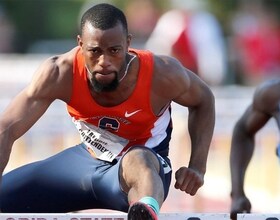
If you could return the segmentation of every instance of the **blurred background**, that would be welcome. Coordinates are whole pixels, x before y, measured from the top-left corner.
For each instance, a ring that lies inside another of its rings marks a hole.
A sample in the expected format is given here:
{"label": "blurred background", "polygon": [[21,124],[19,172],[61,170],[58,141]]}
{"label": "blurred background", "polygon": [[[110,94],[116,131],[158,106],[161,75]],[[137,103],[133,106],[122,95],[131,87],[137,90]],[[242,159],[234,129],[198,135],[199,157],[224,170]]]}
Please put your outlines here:
{"label": "blurred background", "polygon": [[[208,169],[205,178],[205,184],[194,198],[176,190],[171,186],[170,194],[161,211],[170,212],[228,212],[230,208],[230,196],[229,151],[233,125],[251,101],[255,87],[265,80],[280,77],[280,0],[123,0],[90,0],[0,0],[0,111],[3,111],[13,97],[29,83],[35,70],[44,59],[52,55],[63,53],[76,46],[76,37],[79,32],[79,22],[82,13],[92,5],[103,2],[111,3],[121,8],[127,16],[130,31],[133,35],[132,48],[147,49],[159,54],[172,55],[181,61],[183,65],[195,72],[210,86],[216,96],[216,123],[214,135],[209,154]],[[7,171],[31,161],[43,159],[79,142],[79,137],[63,103],[56,101],[34,127],[15,143]],[[257,134],[255,151],[246,176],[246,191],[252,202],[254,212],[279,212],[280,177],[278,160],[275,153],[279,133],[276,123],[272,120]],[[174,130],[170,155],[175,172],[181,166],[188,164],[190,145],[187,127],[188,111],[180,106],[173,104]]]}

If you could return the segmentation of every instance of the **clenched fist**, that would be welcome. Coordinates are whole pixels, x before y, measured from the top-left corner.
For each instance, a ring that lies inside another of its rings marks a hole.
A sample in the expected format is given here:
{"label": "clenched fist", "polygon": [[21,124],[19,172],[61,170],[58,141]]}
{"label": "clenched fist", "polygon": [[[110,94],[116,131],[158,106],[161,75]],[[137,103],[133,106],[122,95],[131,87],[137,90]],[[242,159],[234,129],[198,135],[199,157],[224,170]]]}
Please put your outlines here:
{"label": "clenched fist", "polygon": [[194,195],[195,195],[198,190],[204,183],[204,174],[202,174],[199,172],[193,169],[185,167],[181,167],[180,169],[176,171],[175,176],[175,180],[176,180],[175,184],[175,188],[185,192],[193,196]]}

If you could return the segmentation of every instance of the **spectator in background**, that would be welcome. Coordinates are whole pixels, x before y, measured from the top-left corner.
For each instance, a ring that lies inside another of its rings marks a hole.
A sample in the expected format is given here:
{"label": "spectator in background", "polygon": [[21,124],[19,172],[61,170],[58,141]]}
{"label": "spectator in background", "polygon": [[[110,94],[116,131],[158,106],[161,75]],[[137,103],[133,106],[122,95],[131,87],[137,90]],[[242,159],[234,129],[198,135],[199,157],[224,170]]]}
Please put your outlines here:
{"label": "spectator in background", "polygon": [[0,53],[9,53],[14,52],[14,47],[13,49],[15,34],[15,29],[12,23],[3,7],[0,4]]}
{"label": "spectator in background", "polygon": [[131,0],[126,4],[125,13],[129,22],[128,24],[128,28],[129,28],[134,38],[140,38],[147,39],[153,30],[155,26],[160,15],[158,7],[156,5],[154,0]]}
{"label": "spectator in background", "polygon": [[150,37],[146,43],[146,48],[158,53],[170,55],[174,56],[181,61],[184,66],[196,73],[206,82],[211,85],[221,85],[225,79],[227,70],[226,51],[225,41],[222,32],[220,25],[215,17],[210,12],[206,10],[207,6],[204,1],[196,0],[188,0],[187,2],[182,0],[174,0],[172,1],[174,9],[168,11],[160,17],[156,26]]}
{"label": "spectator in background", "polygon": [[273,78],[279,74],[280,70],[280,25],[275,12],[270,9],[264,7],[264,1],[242,1],[237,12],[233,18],[232,22],[233,38],[233,46],[232,46],[235,59],[235,66],[237,70],[237,78],[241,84],[254,86],[269,78]]}

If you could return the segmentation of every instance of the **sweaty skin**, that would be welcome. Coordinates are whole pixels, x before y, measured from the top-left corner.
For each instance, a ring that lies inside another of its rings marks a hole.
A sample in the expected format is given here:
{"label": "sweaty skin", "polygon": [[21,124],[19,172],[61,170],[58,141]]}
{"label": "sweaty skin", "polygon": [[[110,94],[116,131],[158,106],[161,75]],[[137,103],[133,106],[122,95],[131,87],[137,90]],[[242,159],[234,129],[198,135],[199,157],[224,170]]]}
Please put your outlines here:
{"label": "sweaty skin", "polygon": [[237,213],[247,212],[251,212],[251,203],[244,191],[244,179],[248,165],[252,157],[255,146],[255,142],[254,139],[257,132],[273,117],[276,121],[279,129],[279,122],[280,86],[280,82],[279,78],[274,80],[268,81],[258,86],[254,94],[252,102],[240,118],[235,125],[232,138],[230,158],[231,178],[231,183],[232,187],[231,196],[232,201],[231,206],[231,219],[237,219]]}
{"label": "sweaty skin", "polygon": [[[213,133],[215,119],[214,98],[212,93],[206,84],[193,73],[182,66],[178,61],[171,57],[155,55],[151,97],[152,108],[155,115],[158,115],[163,108],[173,101],[189,109],[188,125],[191,139],[191,156],[188,165],[180,168],[175,174],[176,182],[174,187],[191,195],[195,195],[198,189],[203,185],[207,159],[210,144]],[[77,47],[62,55],[52,57],[43,62],[37,70],[30,84],[14,98],[0,117],[0,171],[3,172],[8,162],[12,147],[14,142],[33,126],[36,121],[44,114],[53,101],[58,99],[66,103],[70,101],[72,89],[72,63]],[[130,45],[131,35],[126,36],[120,22],[113,28],[106,30],[96,29],[89,23],[84,26],[82,35],[77,36],[78,45],[82,50],[89,73],[88,79],[92,97],[98,104],[108,107],[117,105],[128,99],[132,93],[136,83],[139,69],[139,58],[133,60],[125,77],[113,91],[97,91],[94,86],[94,80],[105,86],[110,86],[115,77],[122,78],[127,61],[132,55],[127,53]],[[151,152],[138,152],[137,149],[130,152],[123,158],[120,175],[122,187],[129,197],[129,201],[136,201],[143,195],[149,195],[158,200],[161,207],[163,200],[163,194],[161,184],[161,180],[157,174],[159,169],[158,160]],[[125,165],[134,161],[140,160],[142,156],[145,160],[146,165],[135,163],[135,167]],[[143,169],[141,178],[137,173],[133,172],[134,168]],[[152,181],[146,182],[144,176]],[[145,183],[145,188],[138,188]]]}

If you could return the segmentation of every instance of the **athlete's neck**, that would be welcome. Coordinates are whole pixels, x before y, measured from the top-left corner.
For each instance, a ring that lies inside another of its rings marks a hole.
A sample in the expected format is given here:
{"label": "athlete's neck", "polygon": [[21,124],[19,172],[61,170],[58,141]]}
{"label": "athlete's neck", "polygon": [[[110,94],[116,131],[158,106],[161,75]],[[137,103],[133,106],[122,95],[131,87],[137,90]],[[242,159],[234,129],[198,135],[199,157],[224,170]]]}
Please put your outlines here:
{"label": "athlete's neck", "polygon": [[126,64],[127,62],[126,67],[123,75],[119,80],[120,83],[126,76],[128,72],[130,65],[132,62],[136,57],[136,55],[132,55],[128,53],[127,52],[127,56],[128,62],[127,60]]}

